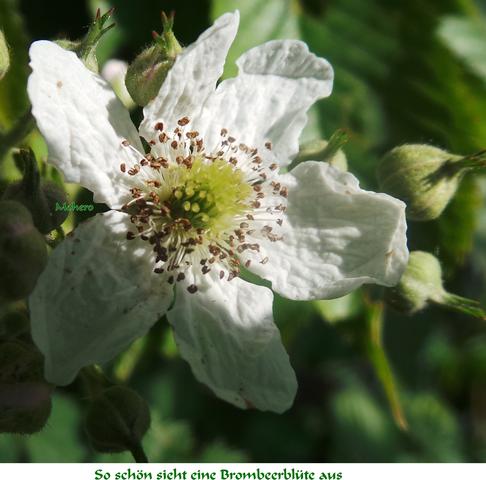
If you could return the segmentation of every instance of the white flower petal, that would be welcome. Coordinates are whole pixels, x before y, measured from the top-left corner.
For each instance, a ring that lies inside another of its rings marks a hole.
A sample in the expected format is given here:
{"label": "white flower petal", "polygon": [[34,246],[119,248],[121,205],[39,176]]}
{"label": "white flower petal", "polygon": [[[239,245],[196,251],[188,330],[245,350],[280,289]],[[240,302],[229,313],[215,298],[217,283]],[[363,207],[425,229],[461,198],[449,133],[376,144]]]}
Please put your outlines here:
{"label": "white flower petal", "polygon": [[213,390],[217,396],[241,408],[255,408],[277,412],[282,412],[291,407],[297,388],[297,382],[286,352],[281,342],[279,331],[272,320],[272,292],[266,288],[253,285],[236,278],[230,282],[213,278],[208,274],[198,280],[198,291],[194,294],[189,294],[182,288],[177,289],[175,305],[168,314],[169,320],[174,329],[176,342],[182,355],[191,365],[194,375]]}
{"label": "white flower petal", "polygon": [[224,14],[217,19],[213,25],[200,36],[196,42],[184,49],[182,53],[178,55],[174,64],[170,70],[156,98],[149,103],[144,109],[144,119],[140,127],[140,133],[149,142],[154,136],[154,125],[161,120],[169,129],[177,125],[176,121],[185,116],[193,117],[198,115],[205,100],[214,91],[217,82],[222,74],[227,53],[236,35],[239,22],[239,12]]}
{"label": "white flower petal", "polygon": [[153,261],[151,253],[140,240],[126,241],[125,236],[129,223],[128,216],[117,212],[109,212],[82,223],[75,232],[55,249],[29,300],[34,341],[45,356],[46,368],[46,377],[50,382],[62,385],[70,383],[82,367],[95,363],[103,363],[110,360],[137,338],[145,334],[152,325],[165,313],[173,298],[172,288],[153,273]]}
{"label": "white flower petal", "polygon": [[287,174],[281,176],[282,183],[288,185],[288,210],[282,229],[283,239],[277,242],[261,241],[262,247],[269,259],[266,264],[252,263],[251,270],[272,282],[272,289],[287,298],[303,300],[333,298],[342,296],[363,284],[370,283],[391,286],[398,282],[407,264],[408,256],[406,237],[405,204],[391,196],[362,190],[354,176],[336,169],[325,163],[304,162]]}
{"label": "white flower petal", "polygon": [[29,77],[28,91],[32,106],[32,110],[38,126],[48,145],[50,162],[54,163],[64,174],[66,181],[81,184],[95,193],[95,201],[108,203],[111,207],[119,207],[123,202],[121,198],[126,190],[124,183],[126,177],[121,174],[119,166],[125,160],[129,165],[133,156],[130,150],[122,146],[121,142],[125,139],[129,140],[138,150],[143,152],[137,132],[130,119],[128,112],[123,106],[105,80],[89,71],[73,52],[66,51],[54,43],[46,41],[33,42],[30,49],[31,65],[33,72]]}
{"label": "white flower petal", "polygon": [[327,61],[310,53],[305,43],[292,40],[275,40],[251,49],[238,59],[239,74],[236,78],[223,81],[205,106],[203,116],[196,124],[196,128],[202,132],[205,143],[210,149],[217,143],[221,128],[225,128],[240,142],[252,147],[262,148],[265,142],[270,141],[273,145],[273,151],[281,166],[287,165],[299,149],[298,138],[307,121],[306,112],[316,100],[330,95],[333,82],[333,69]]}

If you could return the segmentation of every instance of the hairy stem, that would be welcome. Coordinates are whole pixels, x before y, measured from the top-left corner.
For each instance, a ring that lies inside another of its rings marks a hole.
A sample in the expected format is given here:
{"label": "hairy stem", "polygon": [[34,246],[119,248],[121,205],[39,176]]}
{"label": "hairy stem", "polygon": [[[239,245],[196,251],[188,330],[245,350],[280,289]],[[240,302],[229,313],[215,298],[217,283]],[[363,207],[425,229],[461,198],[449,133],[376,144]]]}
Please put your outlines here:
{"label": "hairy stem", "polygon": [[369,302],[367,316],[367,337],[366,342],[368,355],[373,366],[376,374],[382,385],[386,396],[395,422],[402,431],[407,431],[408,425],[401,404],[396,383],[394,377],[389,361],[383,346],[382,335],[384,319],[384,307],[383,302]]}

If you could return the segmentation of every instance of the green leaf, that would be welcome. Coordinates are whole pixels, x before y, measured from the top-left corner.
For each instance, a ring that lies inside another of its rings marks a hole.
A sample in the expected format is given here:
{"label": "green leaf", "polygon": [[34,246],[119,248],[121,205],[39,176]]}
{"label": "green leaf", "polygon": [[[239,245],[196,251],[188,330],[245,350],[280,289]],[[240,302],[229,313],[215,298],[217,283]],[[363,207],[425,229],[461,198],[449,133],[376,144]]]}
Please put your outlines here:
{"label": "green leaf", "polygon": [[462,434],[457,421],[448,407],[434,395],[421,393],[411,397],[408,403],[407,413],[410,424],[409,434],[415,446],[417,453],[413,458],[402,458],[397,461],[436,462],[464,462]]}
{"label": "green leaf", "polygon": [[299,39],[298,20],[299,9],[296,0],[270,0],[266,1],[256,0],[213,0],[211,15],[214,20],[224,13],[238,9],[240,13],[240,25],[237,37],[231,48],[226,62],[224,76],[234,76],[237,72],[236,61],[239,56],[251,48],[273,39]]}
{"label": "green leaf", "polygon": [[474,73],[486,83],[486,58],[484,50],[486,43],[486,23],[483,18],[473,18],[455,15],[457,16],[445,16],[440,22],[438,29],[438,35],[442,42]]}
{"label": "green leaf", "polygon": [[338,393],[332,400],[331,408],[333,423],[332,428],[333,448],[334,452],[333,457],[336,461],[355,462],[371,462],[390,461],[397,446],[397,433],[385,408],[377,403],[374,399],[363,387],[356,385],[350,387]]}
{"label": "green leaf", "polygon": [[22,19],[19,13],[19,2],[16,0],[0,0],[0,30],[3,30],[10,49],[11,59],[11,63],[9,71],[0,83],[0,127],[7,128],[27,109],[29,104],[26,91],[26,87],[28,74],[28,45],[29,41],[26,33]]}

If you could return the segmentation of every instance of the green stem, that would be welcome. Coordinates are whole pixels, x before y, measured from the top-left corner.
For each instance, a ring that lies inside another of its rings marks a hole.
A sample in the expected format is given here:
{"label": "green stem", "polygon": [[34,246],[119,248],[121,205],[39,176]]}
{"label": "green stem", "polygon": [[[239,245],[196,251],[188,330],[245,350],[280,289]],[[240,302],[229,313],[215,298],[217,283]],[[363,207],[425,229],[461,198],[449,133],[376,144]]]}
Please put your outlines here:
{"label": "green stem", "polygon": [[309,160],[320,161],[331,161],[336,154],[348,141],[349,137],[345,130],[341,129],[335,131],[327,142],[324,140],[317,140],[304,145],[301,149],[299,153],[288,168],[289,172],[299,164]]}
{"label": "green stem", "polygon": [[13,147],[17,146],[28,134],[32,132],[35,127],[35,121],[30,108],[16,123],[8,132],[0,135],[0,161],[4,158],[8,151]]}
{"label": "green stem", "polygon": [[130,452],[137,463],[149,463],[148,457],[147,456],[141,444],[142,443],[137,443],[130,448]]}
{"label": "green stem", "polygon": [[381,383],[385,392],[395,422],[400,429],[405,431],[409,428],[402,408],[396,384],[390,364],[383,346],[382,335],[384,316],[384,307],[383,302],[374,302],[368,304],[367,321],[367,348],[369,357],[374,368],[375,372]]}
{"label": "green stem", "polygon": [[468,299],[451,293],[445,292],[440,298],[436,300],[432,300],[433,302],[453,310],[478,318],[482,320],[486,320],[486,311],[482,309],[480,303],[474,300]]}
{"label": "green stem", "polygon": [[332,135],[329,140],[327,146],[319,153],[318,159],[322,161],[327,161],[333,158],[340,149],[349,141],[349,137],[345,130],[341,129],[337,129]]}
{"label": "green stem", "polygon": [[454,163],[455,166],[463,169],[476,170],[480,170],[486,168],[486,150],[482,150],[474,154],[466,156],[460,159]]}

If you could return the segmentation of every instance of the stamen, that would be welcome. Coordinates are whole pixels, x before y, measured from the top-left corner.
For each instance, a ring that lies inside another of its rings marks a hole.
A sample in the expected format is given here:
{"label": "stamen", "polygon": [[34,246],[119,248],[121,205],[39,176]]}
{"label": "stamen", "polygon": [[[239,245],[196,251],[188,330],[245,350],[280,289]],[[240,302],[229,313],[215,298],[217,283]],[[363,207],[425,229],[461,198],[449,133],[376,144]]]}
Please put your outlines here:
{"label": "stamen", "polygon": [[[185,131],[184,127],[190,123],[188,116],[178,120],[176,128],[170,133],[160,121],[153,126],[157,137],[148,143],[155,148],[144,156],[125,139],[122,144],[136,153],[137,162],[120,164],[121,172],[128,175],[133,186],[129,190],[131,198],[120,209],[129,215],[135,231],[127,231],[127,240],[139,239],[148,242],[155,255],[155,273],[164,275],[169,284],[185,280],[187,268],[200,275],[208,275],[214,267],[220,279],[232,280],[239,274],[240,264],[238,256],[245,252],[263,265],[270,259],[261,256],[258,240],[264,238],[270,241],[278,241],[283,238],[272,231],[272,225],[283,225],[282,215],[286,209],[286,203],[276,203],[272,198],[285,198],[289,195],[287,187],[274,180],[278,165],[269,161],[265,152],[258,154],[258,150],[240,142],[223,127],[220,132],[220,142],[212,152],[206,152],[203,140],[195,130]],[[191,294],[197,291],[197,274],[195,283],[186,288]],[[244,266],[248,269],[253,261],[246,258]],[[265,146],[269,151],[272,145],[268,141]]]}

